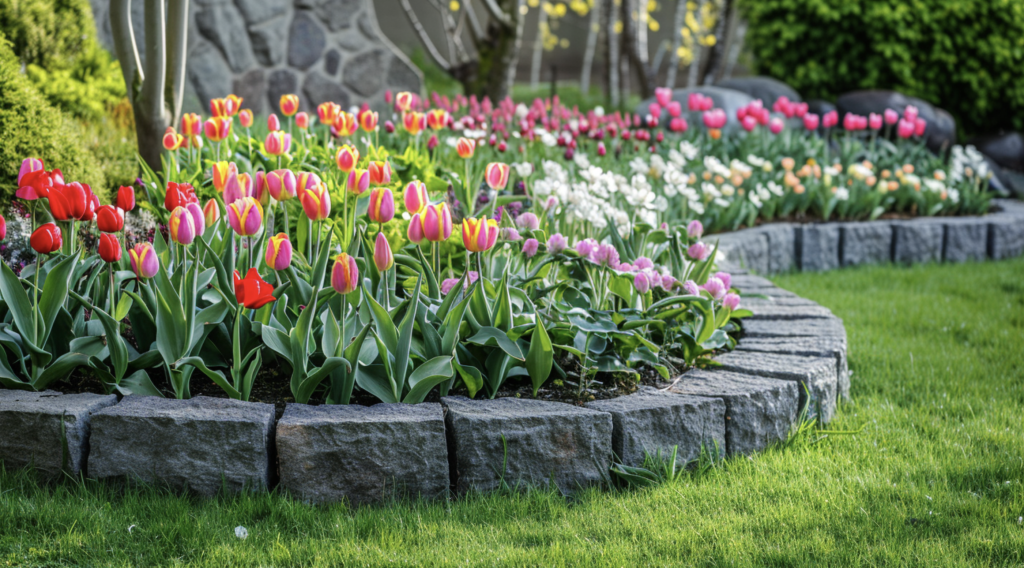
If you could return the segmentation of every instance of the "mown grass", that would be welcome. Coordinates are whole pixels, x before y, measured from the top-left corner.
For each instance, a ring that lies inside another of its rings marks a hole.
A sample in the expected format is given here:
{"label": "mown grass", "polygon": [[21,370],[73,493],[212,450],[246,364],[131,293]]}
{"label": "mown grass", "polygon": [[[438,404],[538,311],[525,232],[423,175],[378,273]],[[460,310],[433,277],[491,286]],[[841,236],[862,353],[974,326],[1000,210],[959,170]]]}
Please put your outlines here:
{"label": "mown grass", "polygon": [[[121,491],[93,482],[40,486],[23,474],[0,474],[0,566],[126,565],[275,566],[481,565],[608,566],[1015,566],[1024,560],[1024,259],[998,263],[904,268],[863,268],[816,275],[789,275],[776,279],[782,285],[829,307],[847,322],[854,396],[825,431],[815,429],[783,447],[736,460],[653,489],[638,491],[591,490],[571,500],[540,491],[472,496],[447,503],[398,503],[374,508],[310,507],[278,494],[254,494],[210,500],[184,498],[154,489]],[[246,541],[233,536],[238,524],[250,531]],[[829,434],[864,428],[856,435]]]}

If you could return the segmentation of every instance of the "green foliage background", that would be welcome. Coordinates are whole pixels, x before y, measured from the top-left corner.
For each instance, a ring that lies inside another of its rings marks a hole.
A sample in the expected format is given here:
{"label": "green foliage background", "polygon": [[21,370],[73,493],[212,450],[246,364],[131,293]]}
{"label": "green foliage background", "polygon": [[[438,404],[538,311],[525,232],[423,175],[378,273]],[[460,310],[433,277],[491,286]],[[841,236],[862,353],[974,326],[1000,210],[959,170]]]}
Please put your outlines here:
{"label": "green foliage background", "polygon": [[1009,129],[1024,130],[1024,3],[1019,0],[740,0],[749,25],[746,40],[757,58],[757,71],[789,83],[806,98],[832,99],[846,91],[869,88],[894,89],[929,101],[953,113],[962,132],[970,134]]}

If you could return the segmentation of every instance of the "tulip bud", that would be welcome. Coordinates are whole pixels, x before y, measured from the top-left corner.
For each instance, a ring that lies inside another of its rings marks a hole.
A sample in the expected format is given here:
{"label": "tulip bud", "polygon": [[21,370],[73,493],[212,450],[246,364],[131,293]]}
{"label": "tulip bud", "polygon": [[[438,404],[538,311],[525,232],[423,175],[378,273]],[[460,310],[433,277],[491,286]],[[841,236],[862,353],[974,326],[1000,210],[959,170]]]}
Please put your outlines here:
{"label": "tulip bud", "polygon": [[375,265],[379,272],[384,272],[390,269],[394,263],[394,257],[388,240],[382,233],[378,233],[375,242],[374,253],[373,257]]}
{"label": "tulip bud", "polygon": [[201,134],[202,123],[201,118],[198,114],[192,113],[187,113],[182,116],[181,125],[181,132],[185,137],[194,138]]}
{"label": "tulip bud", "polygon": [[907,138],[911,137],[914,133],[916,125],[915,122],[904,119],[902,119],[898,122],[897,129],[897,135],[901,138]]}
{"label": "tulip bud", "polygon": [[640,294],[645,294],[650,291],[651,285],[650,279],[649,279],[647,274],[643,272],[638,272],[634,278],[634,286]]}
{"label": "tulip bud", "polygon": [[253,125],[254,117],[252,111],[249,109],[243,109],[238,114],[241,125],[245,128],[249,128]]}
{"label": "tulip bud", "polygon": [[192,202],[185,206],[186,211],[191,215],[195,229],[195,236],[200,237],[204,234],[206,226],[204,212],[201,206],[196,202]]}
{"label": "tulip bud", "polygon": [[335,262],[332,270],[331,283],[336,292],[343,295],[348,294],[354,291],[360,282],[358,267],[355,259],[346,253],[342,253],[335,257]]}
{"label": "tulip bud", "polygon": [[490,188],[496,190],[500,190],[506,187],[509,177],[509,166],[504,163],[491,163],[486,166],[485,173],[485,181]]}
{"label": "tulip bud", "polygon": [[687,236],[690,238],[698,239],[702,236],[703,232],[703,227],[702,223],[698,220],[693,220],[688,224],[687,229]]}
{"label": "tulip bud", "polygon": [[607,151],[604,142],[599,142],[597,146],[597,153],[599,157],[603,157],[606,155]]}
{"label": "tulip bud", "polygon": [[446,203],[428,205],[421,213],[421,217],[423,225],[423,232],[425,237],[432,242],[440,242],[448,239],[451,235],[453,228],[451,212]]}
{"label": "tulip bud", "polygon": [[222,161],[213,163],[212,170],[212,178],[215,189],[219,192],[223,193],[225,189],[228,179],[233,174],[237,174],[238,170],[236,164],[233,162]]}
{"label": "tulip bud", "polygon": [[121,231],[124,225],[124,213],[120,208],[110,205],[105,205],[96,210],[96,216],[97,228],[101,231],[107,233],[113,233]]}
{"label": "tulip bud", "polygon": [[370,184],[370,174],[367,170],[359,169],[354,169],[349,174],[347,178],[346,187],[347,191],[356,195],[360,195],[368,189]]}
{"label": "tulip bud", "polygon": [[305,129],[309,127],[309,114],[303,111],[296,114],[295,119],[295,123],[297,127],[301,129]]}
{"label": "tulip bud", "polygon": [[176,133],[172,127],[168,127],[162,139],[162,143],[165,150],[174,152],[179,149],[182,145],[184,141],[184,137]]}
{"label": "tulip bud", "polygon": [[98,253],[102,260],[108,263],[116,262],[120,260],[122,255],[122,249],[117,237],[111,234],[105,233],[101,234],[98,246]]}
{"label": "tulip bud", "polygon": [[359,151],[355,148],[347,144],[341,146],[338,150],[336,156],[336,162],[339,169],[346,174],[349,173],[356,168],[360,157]]}
{"label": "tulip bud", "polygon": [[277,201],[282,202],[288,201],[297,195],[297,182],[295,174],[289,170],[284,169],[275,170],[266,174],[266,180],[267,190],[271,196]]}
{"label": "tulip bud", "polygon": [[379,223],[387,223],[394,217],[395,209],[393,194],[391,190],[387,188],[376,188],[371,191],[370,200],[368,206],[368,215],[372,221]]}
{"label": "tulip bud", "polygon": [[286,94],[281,96],[279,104],[281,112],[286,116],[290,117],[294,115],[298,112],[300,102],[298,96],[294,94]]}
{"label": "tulip bud", "polygon": [[910,122],[916,122],[919,113],[919,109],[913,105],[908,105],[904,111],[904,119]]}
{"label": "tulip bud", "polygon": [[422,181],[414,180],[407,185],[404,192],[404,203],[406,208],[409,213],[414,214],[420,212],[429,202],[429,198],[426,185]]}
{"label": "tulip bud", "polygon": [[391,182],[392,170],[389,162],[385,160],[386,161],[372,161],[368,163],[369,180],[370,184],[377,186],[378,185],[386,185]]}
{"label": "tulip bud", "polygon": [[227,101],[223,98],[212,98],[209,103],[210,111],[211,115],[215,118],[227,117],[229,114],[227,108]]}
{"label": "tulip bud", "polygon": [[783,119],[776,117],[770,120],[769,124],[769,128],[770,132],[774,135],[778,134],[783,130],[784,124]]}
{"label": "tulip bud", "polygon": [[371,111],[366,111],[359,114],[359,121],[360,125],[365,132],[374,132],[377,128],[379,116],[377,112]]}
{"label": "tulip bud", "polygon": [[412,107],[414,100],[414,95],[410,92],[399,92],[396,97],[396,105],[401,112],[409,111]]}
{"label": "tulip bud", "polygon": [[475,142],[472,140],[461,136],[456,143],[456,150],[459,156],[464,159],[469,159],[474,155],[475,147]]}
{"label": "tulip bud", "polygon": [[389,134],[393,134],[395,131],[395,127],[393,123],[389,120],[385,122],[385,132]]}
{"label": "tulip bud", "polygon": [[421,132],[426,125],[426,120],[423,113],[415,112],[405,112],[402,116],[402,120],[403,128],[410,134],[415,136]]}
{"label": "tulip bud", "polygon": [[746,115],[741,121],[742,128],[748,132],[752,132],[756,127],[758,123],[756,118],[750,115]]}
{"label": "tulip bud", "polygon": [[230,118],[223,117],[221,118],[212,118],[207,120],[204,125],[204,131],[206,138],[213,142],[220,142],[229,136],[232,122]]}
{"label": "tulip bud", "polygon": [[232,203],[244,197],[253,197],[251,177],[247,173],[239,174],[232,172],[229,175],[224,187],[223,196],[225,203]]}
{"label": "tulip bud", "polygon": [[425,239],[425,235],[423,227],[423,223],[421,215],[426,212],[420,212],[414,214],[411,219],[407,231],[407,236],[410,241],[416,244],[420,243]]}
{"label": "tulip bud", "polygon": [[118,191],[117,198],[117,207],[126,212],[133,210],[135,206],[135,192],[133,187],[129,186],[121,186]]}
{"label": "tulip bud", "polygon": [[288,236],[285,232],[269,238],[265,256],[266,265],[277,271],[286,270],[290,265],[292,259],[293,249]]}
{"label": "tulip bud", "polygon": [[193,217],[184,206],[179,206],[172,211],[168,222],[168,232],[172,241],[178,244],[187,245],[191,244],[194,240],[196,236],[196,229]]}
{"label": "tulip bud", "polygon": [[806,113],[803,118],[803,122],[805,129],[809,131],[813,131],[817,129],[819,125],[819,115],[812,113]]}
{"label": "tulip bud", "polygon": [[480,219],[468,218],[463,220],[462,226],[463,230],[463,241],[466,249],[472,252],[483,252],[492,248],[496,243],[499,233],[498,223],[493,219]]}
{"label": "tulip bud", "polygon": [[438,138],[436,134],[432,134],[427,143],[427,147],[428,151],[433,151],[439,144]]}
{"label": "tulip bud", "polygon": [[838,124],[838,112],[834,110],[828,112],[823,115],[822,120],[822,126],[825,128],[832,128]]}
{"label": "tulip bud", "polygon": [[883,122],[883,118],[881,115],[874,113],[869,113],[869,125],[871,129],[875,130],[879,130],[882,126]]}
{"label": "tulip bud", "polygon": [[273,132],[281,130],[280,121],[278,117],[275,113],[271,113],[268,117],[267,122],[268,131]]}
{"label": "tulip bud", "polygon": [[342,110],[338,115],[334,127],[337,135],[343,137],[350,137],[358,130],[359,126],[357,118],[351,113]]}
{"label": "tulip bud", "polygon": [[204,220],[205,226],[209,227],[215,224],[219,220],[220,214],[219,206],[215,199],[210,199],[203,208]]}
{"label": "tulip bud", "polygon": [[53,223],[46,223],[39,226],[30,236],[30,245],[38,254],[49,254],[57,251],[61,249],[63,243],[61,230]]}
{"label": "tulip bud", "polygon": [[291,136],[287,133],[283,131],[274,131],[267,134],[264,145],[266,153],[273,156],[279,156],[285,154],[289,151],[291,142]]}
{"label": "tulip bud", "polygon": [[924,135],[926,129],[927,123],[926,119],[920,118],[916,118],[914,122],[915,126],[914,135],[919,137]]}
{"label": "tulip bud", "polygon": [[227,214],[228,222],[232,229],[240,236],[251,236],[257,233],[262,225],[263,215],[262,206],[253,197],[244,197],[231,203],[227,207]]}
{"label": "tulip bud", "polygon": [[322,221],[330,215],[331,207],[331,202],[329,193],[325,184],[318,183],[312,187],[305,190],[300,196],[300,202],[307,217],[313,221]]}
{"label": "tulip bud", "polygon": [[152,245],[148,243],[141,243],[135,245],[129,252],[131,267],[136,276],[140,278],[152,278],[157,272],[159,268],[159,260]]}
{"label": "tulip bud", "polygon": [[22,180],[27,174],[38,171],[44,170],[44,165],[41,159],[35,158],[25,158],[22,163],[19,170],[19,174],[17,179],[19,187],[22,187]]}
{"label": "tulip bud", "polygon": [[330,126],[334,125],[338,115],[341,111],[340,105],[332,102],[325,102],[320,104],[317,108],[318,117],[321,123]]}
{"label": "tulip bud", "polygon": [[887,108],[883,113],[885,125],[891,125],[897,124],[900,118],[898,112],[891,108]]}

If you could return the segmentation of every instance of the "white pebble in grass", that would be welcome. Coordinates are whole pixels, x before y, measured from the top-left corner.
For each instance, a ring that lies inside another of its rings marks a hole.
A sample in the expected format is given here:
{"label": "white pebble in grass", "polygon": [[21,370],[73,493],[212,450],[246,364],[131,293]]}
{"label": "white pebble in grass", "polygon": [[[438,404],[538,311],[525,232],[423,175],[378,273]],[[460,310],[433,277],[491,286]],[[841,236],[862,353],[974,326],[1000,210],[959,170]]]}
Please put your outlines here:
{"label": "white pebble in grass", "polygon": [[235,529],[235,536],[238,538],[243,540],[247,538],[248,532],[246,528],[242,526],[237,526]]}

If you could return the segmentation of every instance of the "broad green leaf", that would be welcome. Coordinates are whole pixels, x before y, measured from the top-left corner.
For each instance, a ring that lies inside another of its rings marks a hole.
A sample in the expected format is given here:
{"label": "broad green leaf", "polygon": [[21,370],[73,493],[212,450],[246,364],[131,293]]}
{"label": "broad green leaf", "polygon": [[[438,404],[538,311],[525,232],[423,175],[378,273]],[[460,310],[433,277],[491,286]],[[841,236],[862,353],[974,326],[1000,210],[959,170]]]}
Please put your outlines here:
{"label": "broad green leaf", "polygon": [[541,316],[535,312],[536,324],[532,335],[529,349],[526,358],[526,366],[533,385],[533,395],[535,396],[540,388],[550,375],[553,362],[553,347],[549,336],[544,326]]}
{"label": "broad green leaf", "polygon": [[177,362],[177,366],[179,369],[183,366],[192,366],[199,370],[213,381],[225,391],[229,397],[237,400],[241,400],[241,394],[224,376],[221,372],[209,369],[201,357],[186,357]]}
{"label": "broad green leaf", "polygon": [[483,388],[483,379],[481,371],[474,366],[466,365],[461,365],[456,359],[453,363],[454,368],[462,379],[469,392],[470,398],[474,398],[477,393]]}
{"label": "broad green leaf", "polygon": [[0,293],[8,306],[18,332],[26,342],[36,343],[36,326],[34,322],[33,307],[28,295],[18,278],[8,266],[6,262],[0,262]]}
{"label": "broad green leaf", "polygon": [[433,387],[452,377],[454,373],[451,363],[451,356],[440,356],[427,361],[415,369],[409,377],[409,391],[403,399],[404,403],[416,404],[422,402]]}
{"label": "broad green leaf", "polygon": [[369,306],[373,320],[376,326],[376,332],[389,350],[397,351],[399,339],[398,331],[388,311],[381,306],[372,296],[368,290],[363,295]]}
{"label": "broad green leaf", "polygon": [[514,342],[502,331],[494,327],[482,327],[478,332],[467,340],[467,342],[483,346],[496,346],[510,356],[521,361],[525,359],[518,345]]}

